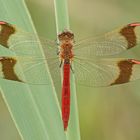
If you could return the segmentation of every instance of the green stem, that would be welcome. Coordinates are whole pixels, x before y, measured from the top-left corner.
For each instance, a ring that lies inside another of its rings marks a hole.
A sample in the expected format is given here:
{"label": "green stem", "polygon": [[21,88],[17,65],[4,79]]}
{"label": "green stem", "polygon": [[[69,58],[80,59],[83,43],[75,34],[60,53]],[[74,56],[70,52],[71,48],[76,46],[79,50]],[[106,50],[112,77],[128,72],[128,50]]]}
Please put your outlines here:
{"label": "green stem", "polygon": [[67,4],[67,0],[54,0],[55,12],[56,23],[57,35],[60,31],[61,32],[65,29],[69,29],[69,24],[68,11]]}
{"label": "green stem", "polygon": [[[78,113],[77,104],[76,89],[75,84],[75,80],[73,75],[71,72],[71,106],[70,117],[70,121],[68,126],[68,130],[66,131],[67,133],[67,139],[72,140],[80,140],[80,135]],[[55,12],[56,24],[57,34],[61,32],[65,29],[69,29],[69,19],[68,15],[67,0],[54,0]]]}

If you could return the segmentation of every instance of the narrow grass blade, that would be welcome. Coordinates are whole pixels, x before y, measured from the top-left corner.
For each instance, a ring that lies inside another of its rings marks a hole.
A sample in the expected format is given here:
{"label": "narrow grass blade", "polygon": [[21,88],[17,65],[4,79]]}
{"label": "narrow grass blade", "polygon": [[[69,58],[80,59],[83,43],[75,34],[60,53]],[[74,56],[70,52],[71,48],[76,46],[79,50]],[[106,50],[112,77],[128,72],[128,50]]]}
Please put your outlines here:
{"label": "narrow grass blade", "polygon": [[[74,77],[72,73],[71,74],[71,107],[70,116],[70,120],[67,132],[67,139],[72,140],[80,140],[80,132],[79,127],[78,112],[77,105],[76,90]],[[67,0],[63,0],[59,1],[60,0],[54,0],[55,9],[56,21],[57,35],[60,31],[61,32],[65,29],[69,29],[69,19],[68,15]]]}
{"label": "narrow grass blade", "polygon": [[[63,127],[61,119],[59,106],[56,95],[54,90],[53,85],[38,85],[40,86],[34,85],[29,85],[16,82],[12,82],[7,80],[4,80],[0,79],[0,85],[2,96],[6,104],[14,122],[20,135],[22,140],[65,140],[66,138],[63,132]],[[0,0],[0,20],[6,21],[12,24],[14,24],[22,28],[27,31],[35,33],[35,30],[32,21],[25,4],[23,0]],[[0,55],[8,55],[7,51],[1,51]],[[38,45],[38,50],[42,55],[42,51],[40,45],[36,44]],[[47,68],[46,69],[46,74],[51,78],[48,73],[47,65],[43,67]],[[38,71],[42,70],[38,66]]]}

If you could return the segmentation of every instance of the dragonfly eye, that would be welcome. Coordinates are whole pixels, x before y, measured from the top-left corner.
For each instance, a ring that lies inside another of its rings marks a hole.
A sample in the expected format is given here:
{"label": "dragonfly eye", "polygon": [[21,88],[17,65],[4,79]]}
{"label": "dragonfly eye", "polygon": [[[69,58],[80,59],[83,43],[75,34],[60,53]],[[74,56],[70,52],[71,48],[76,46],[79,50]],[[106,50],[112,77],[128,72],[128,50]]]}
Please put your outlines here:
{"label": "dragonfly eye", "polygon": [[65,31],[61,33],[58,35],[58,37],[60,41],[68,39],[66,40],[73,40],[74,38],[74,34],[69,31]]}

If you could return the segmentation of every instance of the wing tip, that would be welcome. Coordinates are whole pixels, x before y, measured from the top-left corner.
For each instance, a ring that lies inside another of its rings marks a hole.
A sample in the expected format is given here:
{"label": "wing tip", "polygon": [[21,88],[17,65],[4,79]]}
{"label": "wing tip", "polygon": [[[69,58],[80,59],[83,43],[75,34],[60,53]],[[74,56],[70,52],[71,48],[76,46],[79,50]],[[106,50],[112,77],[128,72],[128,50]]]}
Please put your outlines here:
{"label": "wing tip", "polygon": [[0,21],[1,26],[2,25],[6,24],[8,23],[4,21]]}
{"label": "wing tip", "polygon": [[128,26],[133,27],[140,26],[140,22],[136,22],[128,24]]}
{"label": "wing tip", "polygon": [[138,60],[132,59],[128,60],[134,64],[139,64],[140,66],[140,61]]}

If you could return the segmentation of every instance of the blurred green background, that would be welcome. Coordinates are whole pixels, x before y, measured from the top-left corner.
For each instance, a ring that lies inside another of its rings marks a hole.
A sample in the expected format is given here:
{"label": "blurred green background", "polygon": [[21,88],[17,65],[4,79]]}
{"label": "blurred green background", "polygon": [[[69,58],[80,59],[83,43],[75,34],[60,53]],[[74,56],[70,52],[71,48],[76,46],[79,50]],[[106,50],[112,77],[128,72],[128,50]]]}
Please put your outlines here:
{"label": "blurred green background", "polygon": [[[91,88],[79,86],[77,84],[77,95],[79,114],[81,137],[82,140],[140,140],[140,96],[140,87],[139,89],[140,80],[122,85],[118,86],[103,88]],[[112,30],[117,27],[133,22],[140,21],[140,0],[75,0],[68,0],[69,13],[70,19],[70,26],[71,30],[75,33],[76,41],[86,37],[99,35]],[[52,39],[56,39],[55,21],[53,0],[26,0],[26,3],[31,14],[34,23],[39,35]],[[0,140],[20,140],[20,137],[12,121],[4,102],[3,101],[0,95],[0,113],[1,111],[0,120]],[[131,58],[135,57],[140,59],[140,44],[139,47],[135,48],[124,54],[126,56]]]}

